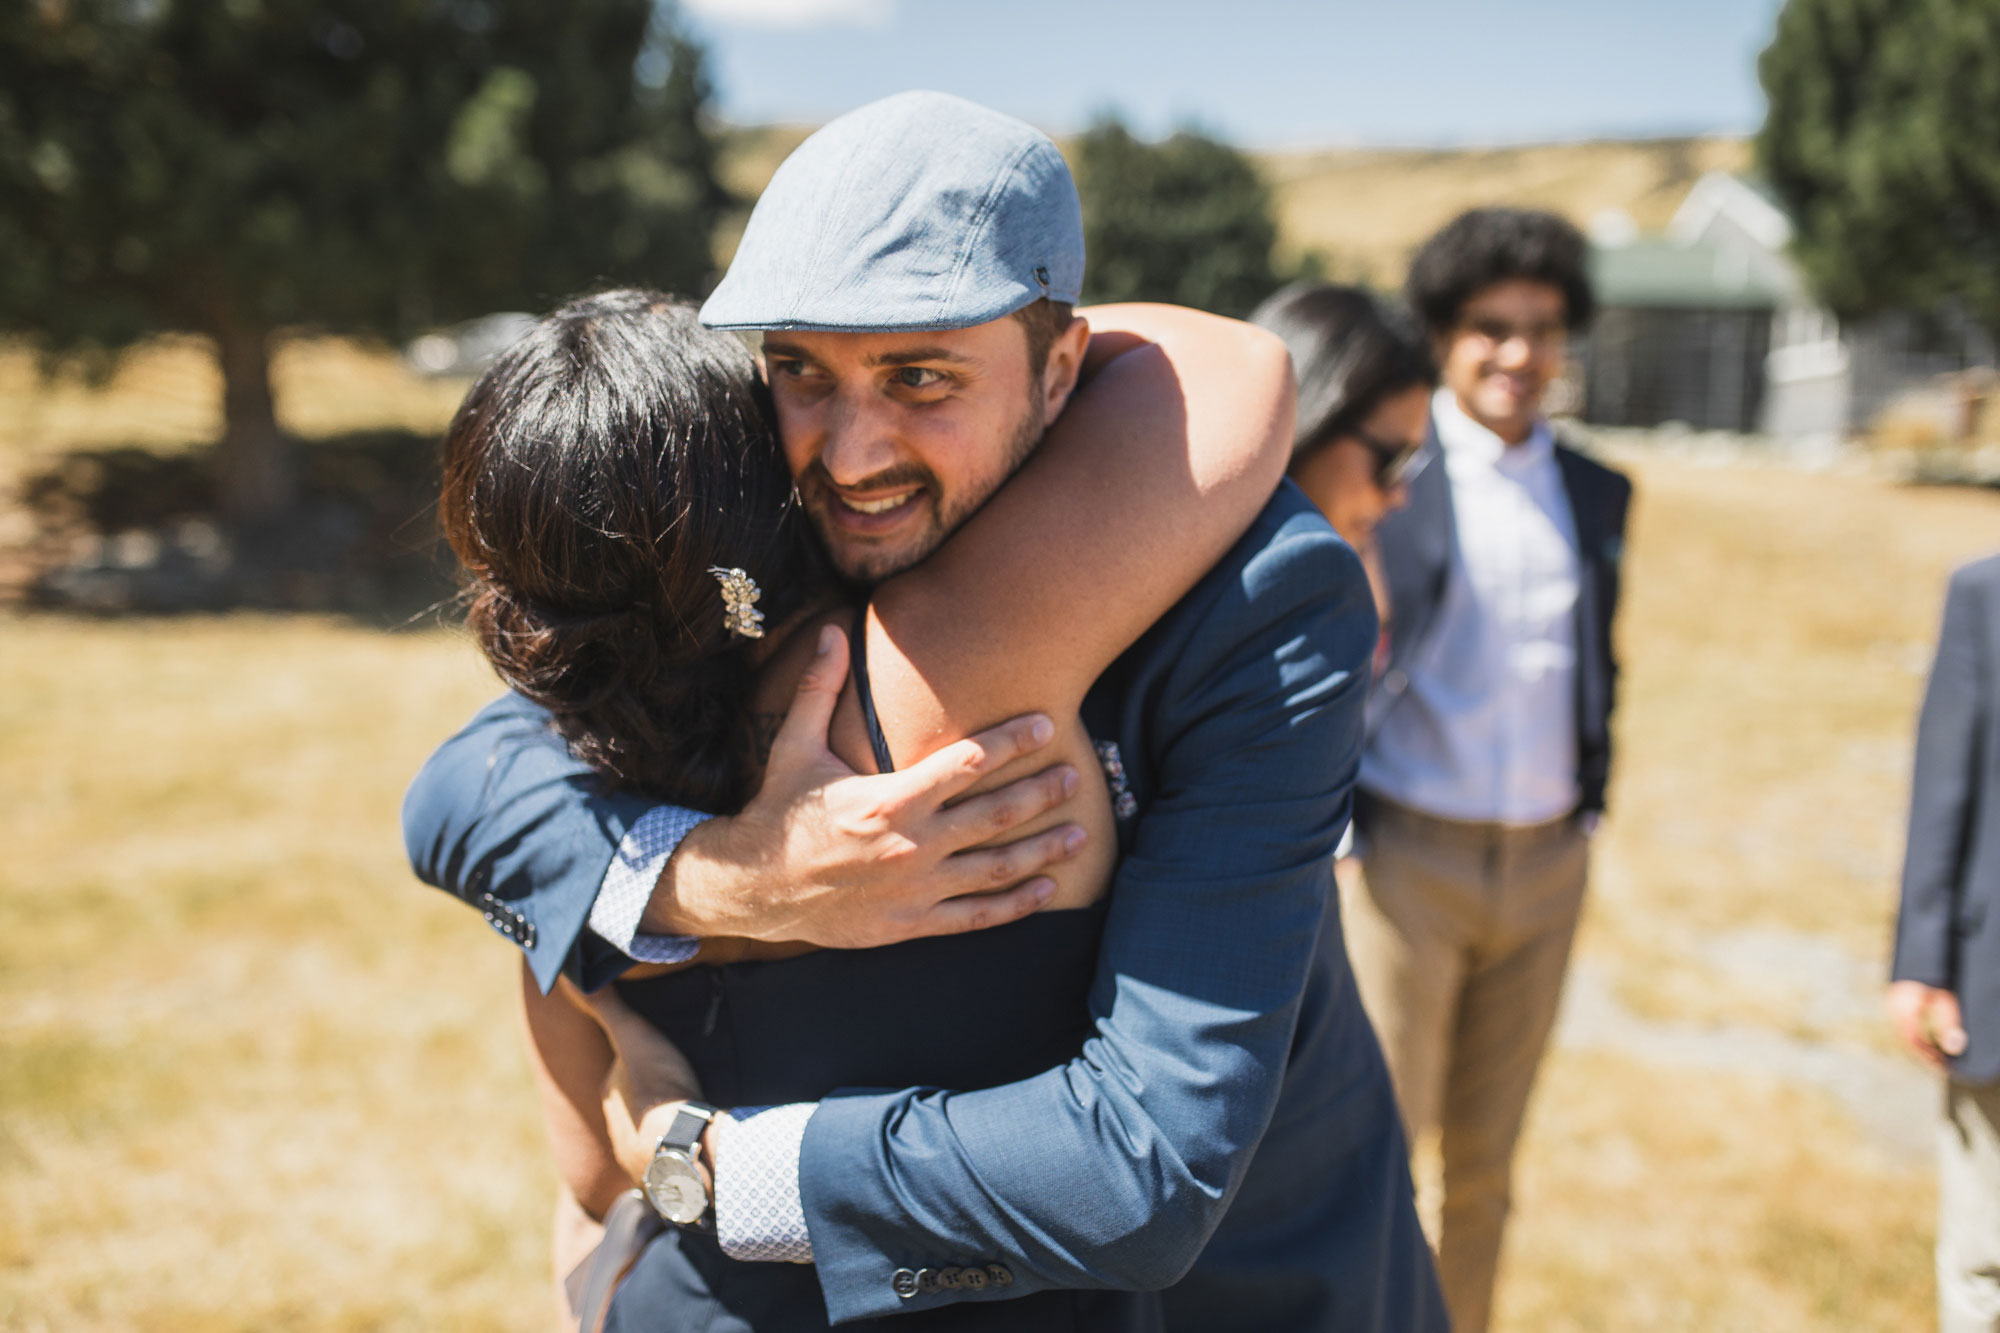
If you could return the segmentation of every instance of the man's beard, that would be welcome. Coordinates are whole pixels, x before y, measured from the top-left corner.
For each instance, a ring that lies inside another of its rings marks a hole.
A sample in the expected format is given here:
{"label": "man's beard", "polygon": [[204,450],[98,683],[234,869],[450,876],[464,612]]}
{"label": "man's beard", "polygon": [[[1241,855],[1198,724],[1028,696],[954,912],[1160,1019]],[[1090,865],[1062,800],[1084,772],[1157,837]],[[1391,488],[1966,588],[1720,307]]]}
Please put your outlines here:
{"label": "man's beard", "polygon": [[848,489],[887,491],[916,484],[931,504],[931,523],[917,538],[894,549],[852,552],[841,545],[826,512],[839,501],[831,477],[816,458],[797,479],[797,492],[841,575],[852,582],[870,586],[916,565],[933,553],[955,530],[974,515],[1006,483],[1033,452],[1045,432],[1038,407],[1033,403],[1018,421],[1008,441],[1002,467],[990,485],[947,497],[931,469],[917,462],[902,463],[874,474]]}

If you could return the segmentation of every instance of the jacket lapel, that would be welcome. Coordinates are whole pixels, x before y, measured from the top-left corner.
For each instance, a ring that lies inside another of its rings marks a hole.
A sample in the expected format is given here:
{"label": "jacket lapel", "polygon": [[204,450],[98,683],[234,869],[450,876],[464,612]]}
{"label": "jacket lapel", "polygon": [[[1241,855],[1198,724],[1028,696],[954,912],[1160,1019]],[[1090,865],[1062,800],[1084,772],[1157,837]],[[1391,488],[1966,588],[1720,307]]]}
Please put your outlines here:
{"label": "jacket lapel", "polygon": [[1616,565],[1620,554],[1614,547],[1616,539],[1605,531],[1605,515],[1592,486],[1593,479],[1582,457],[1568,446],[1557,443],[1555,454],[1566,497],[1569,502],[1581,561],[1587,572],[1601,563]]}

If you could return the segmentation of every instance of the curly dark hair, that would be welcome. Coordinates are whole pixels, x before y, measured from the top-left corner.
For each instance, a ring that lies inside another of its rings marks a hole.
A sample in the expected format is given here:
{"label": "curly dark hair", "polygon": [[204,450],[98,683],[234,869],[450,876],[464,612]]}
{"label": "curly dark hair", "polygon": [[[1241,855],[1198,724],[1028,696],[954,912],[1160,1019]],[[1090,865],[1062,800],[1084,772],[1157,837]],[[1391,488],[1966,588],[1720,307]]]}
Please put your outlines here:
{"label": "curly dark hair", "polygon": [[1588,271],[1587,244],[1581,232],[1564,218],[1546,211],[1491,207],[1465,211],[1424,243],[1412,261],[1406,283],[1406,298],[1434,335],[1443,335],[1456,326],[1465,305],[1478,291],[1502,282],[1521,279],[1548,284],[1563,292],[1567,327],[1574,332],[1587,328],[1597,309]]}
{"label": "curly dark hair", "polygon": [[736,338],[702,329],[690,305],[655,292],[626,289],[578,298],[544,318],[479,377],[456,414],[445,442],[440,514],[445,534],[468,574],[468,624],[505,683],[548,709],[573,751],[618,784],[698,809],[736,809],[753,788],[757,764],[748,704],[752,673],[740,640],[727,633],[715,567],[743,568],[766,590],[762,607],[774,625],[824,583],[815,550],[796,510],[767,395],[748,351]]}
{"label": "curly dark hair", "polygon": [[1326,284],[1293,284],[1266,299],[1250,316],[1250,322],[1279,335],[1290,353],[1298,386],[1298,408],[1292,454],[1295,461],[1323,444],[1353,432],[1387,398],[1410,387],[1434,387],[1439,375],[1423,332],[1406,311],[1361,287]]}

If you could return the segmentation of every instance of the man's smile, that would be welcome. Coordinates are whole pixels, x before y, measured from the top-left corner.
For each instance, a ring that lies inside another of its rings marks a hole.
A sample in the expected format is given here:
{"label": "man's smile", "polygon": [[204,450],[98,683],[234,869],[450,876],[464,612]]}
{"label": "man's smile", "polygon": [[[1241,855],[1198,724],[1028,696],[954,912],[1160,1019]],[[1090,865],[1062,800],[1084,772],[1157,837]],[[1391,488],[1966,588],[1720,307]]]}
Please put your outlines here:
{"label": "man's smile", "polygon": [[926,488],[920,484],[890,491],[844,492],[832,487],[820,487],[824,500],[822,510],[833,525],[844,533],[857,536],[878,537],[890,534],[918,515],[923,507],[917,503],[926,493]]}
{"label": "man's smile", "polygon": [[916,491],[912,491],[879,499],[865,499],[857,497],[840,497],[843,503],[850,508],[865,514],[878,514],[887,512],[902,505],[915,495]]}

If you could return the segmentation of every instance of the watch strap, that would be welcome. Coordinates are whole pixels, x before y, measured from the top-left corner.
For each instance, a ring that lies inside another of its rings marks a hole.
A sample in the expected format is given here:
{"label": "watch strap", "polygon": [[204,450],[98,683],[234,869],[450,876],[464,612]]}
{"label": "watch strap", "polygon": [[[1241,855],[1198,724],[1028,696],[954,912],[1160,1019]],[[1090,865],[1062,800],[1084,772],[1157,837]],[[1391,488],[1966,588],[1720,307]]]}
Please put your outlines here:
{"label": "watch strap", "polygon": [[683,1104],[676,1117],[660,1140],[655,1149],[676,1148],[693,1156],[695,1147],[704,1131],[718,1113],[717,1108],[709,1104],[689,1101]]}

